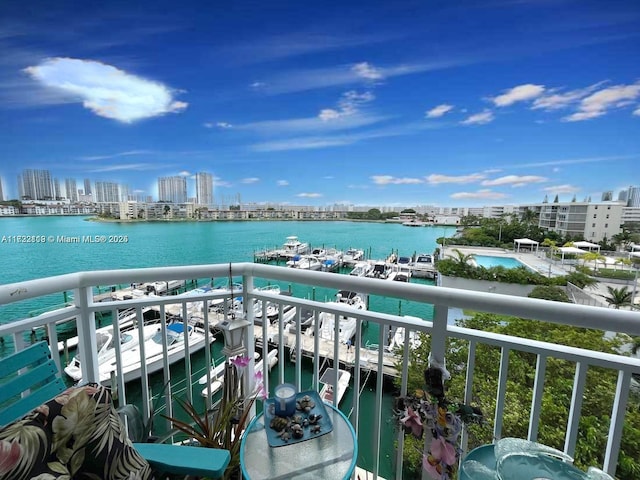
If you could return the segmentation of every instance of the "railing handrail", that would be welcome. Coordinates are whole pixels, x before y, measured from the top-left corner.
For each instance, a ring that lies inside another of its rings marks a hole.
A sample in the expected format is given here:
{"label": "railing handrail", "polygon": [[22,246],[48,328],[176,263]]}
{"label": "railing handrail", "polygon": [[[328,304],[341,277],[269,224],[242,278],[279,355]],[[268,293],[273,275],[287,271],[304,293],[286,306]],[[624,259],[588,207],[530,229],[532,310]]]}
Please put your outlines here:
{"label": "railing handrail", "polygon": [[[381,282],[377,279],[335,275],[325,272],[308,271],[251,263],[204,265],[161,267],[80,272],[4,285],[0,285],[0,305],[68,290],[107,284],[127,284],[134,280],[140,282],[192,278],[228,278],[230,267],[233,276],[248,275],[259,278],[266,278],[339,289],[356,290],[358,285],[368,293],[395,297],[415,301],[508,315],[516,314],[521,317],[541,320],[587,328],[612,331],[640,336],[640,322],[637,312],[556,302],[527,298],[425,285],[409,284],[402,282]],[[567,319],[581,320],[568,322]]]}

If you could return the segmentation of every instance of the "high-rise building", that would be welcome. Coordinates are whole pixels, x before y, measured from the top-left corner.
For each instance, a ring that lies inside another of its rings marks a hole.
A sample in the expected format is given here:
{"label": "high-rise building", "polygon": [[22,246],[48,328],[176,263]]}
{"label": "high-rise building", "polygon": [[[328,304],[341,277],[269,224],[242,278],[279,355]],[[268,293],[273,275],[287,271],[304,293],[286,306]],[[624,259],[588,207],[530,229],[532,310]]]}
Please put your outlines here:
{"label": "high-rise building", "polygon": [[159,193],[158,200],[162,202],[182,203],[186,203],[187,197],[187,189],[186,178],[181,176],[173,176],[171,177],[162,177],[158,178],[158,191]]}
{"label": "high-rise building", "polygon": [[620,202],[624,202],[626,203],[628,199],[628,190],[621,190],[618,195],[618,201]]}
{"label": "high-rise building", "polygon": [[54,200],[53,183],[51,177],[50,171],[46,170],[32,169],[25,169],[18,177],[18,187],[20,200]]}
{"label": "high-rise building", "polygon": [[630,186],[627,192],[627,207],[640,207],[640,187],[636,186]]}
{"label": "high-rise building", "polygon": [[213,187],[213,176],[209,173],[204,172],[196,173],[196,203],[209,206],[214,204]]}
{"label": "high-rise building", "polygon": [[613,191],[606,191],[602,193],[601,201],[612,201],[613,199]]}
{"label": "high-rise building", "polygon": [[4,198],[2,184],[3,181],[1,176],[0,178],[0,201],[4,201]]}
{"label": "high-rise building", "polygon": [[78,197],[78,191],[77,187],[76,180],[72,178],[66,178],[65,181],[66,198],[73,202],[77,202],[79,198]]}
{"label": "high-rise building", "polygon": [[90,179],[84,179],[84,194],[86,195],[90,195],[92,194],[92,190],[91,183]]}
{"label": "high-rise building", "polygon": [[53,188],[54,200],[58,200],[62,199],[62,195],[60,182],[58,178],[54,178],[53,181]]}
{"label": "high-rise building", "polygon": [[95,193],[94,197],[96,202],[120,202],[120,198],[119,185],[114,182],[95,182]]}

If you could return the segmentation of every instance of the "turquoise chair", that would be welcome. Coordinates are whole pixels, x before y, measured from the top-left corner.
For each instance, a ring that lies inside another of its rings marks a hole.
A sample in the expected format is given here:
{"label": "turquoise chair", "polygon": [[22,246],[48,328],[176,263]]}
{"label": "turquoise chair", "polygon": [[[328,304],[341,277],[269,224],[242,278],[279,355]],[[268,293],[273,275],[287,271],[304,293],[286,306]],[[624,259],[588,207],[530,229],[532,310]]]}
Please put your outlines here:
{"label": "turquoise chair", "polygon": [[[32,410],[63,392],[67,388],[60,376],[56,364],[51,358],[49,348],[46,342],[39,342],[0,360],[0,373],[17,373],[0,384],[0,428],[22,417]],[[212,478],[221,478],[230,461],[230,452],[226,450],[192,447],[155,443],[135,443],[134,447],[156,471],[171,474],[201,476]]]}

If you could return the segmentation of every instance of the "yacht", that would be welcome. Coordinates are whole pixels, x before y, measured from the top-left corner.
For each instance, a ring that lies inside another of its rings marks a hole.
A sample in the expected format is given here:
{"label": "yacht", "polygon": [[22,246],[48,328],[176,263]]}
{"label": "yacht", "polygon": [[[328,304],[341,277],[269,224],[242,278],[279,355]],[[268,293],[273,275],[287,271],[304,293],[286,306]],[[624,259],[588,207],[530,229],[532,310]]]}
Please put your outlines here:
{"label": "yacht", "polygon": [[335,374],[334,368],[328,368],[321,376],[319,381],[322,385],[319,395],[323,402],[337,407],[341,401],[349,385],[351,377],[351,373],[342,369],[338,369],[338,376],[337,393],[335,393],[332,384]]}
{"label": "yacht", "polygon": [[433,256],[428,254],[418,254],[411,265],[412,271],[414,276],[421,278],[434,278],[436,272],[434,260]]}
{"label": "yacht", "polygon": [[[205,345],[205,333],[203,329],[177,321],[166,325],[167,356],[169,365],[185,358],[185,325],[188,338],[190,352],[194,353],[202,349]],[[142,335],[144,342],[144,360],[148,374],[161,370],[164,364],[163,355],[163,347],[164,339],[159,324],[142,326]],[[122,373],[125,383],[141,377],[141,355],[142,349],[139,341],[140,337],[139,327],[137,327],[120,333],[131,336],[131,344],[121,351]],[[111,382],[111,376],[116,373],[116,358],[115,347],[112,342],[108,348],[102,348],[102,357],[99,357],[99,383],[109,386]],[[73,368],[66,367],[65,372],[80,383],[83,379],[80,360],[77,355],[72,362]],[[213,336],[210,341],[214,341]]]}
{"label": "yacht", "polygon": [[[398,348],[402,348],[404,346],[405,338],[405,328],[401,326],[396,328],[389,344],[385,349],[386,351],[391,352]],[[410,349],[414,349],[419,347],[421,345],[421,341],[419,337],[419,332],[412,329],[409,333],[409,341]],[[405,318],[412,318],[410,319],[422,320],[417,317],[409,316],[405,316]]]}
{"label": "yacht", "polygon": [[[362,295],[355,292],[341,290],[336,295],[336,299],[335,303],[346,305],[355,310],[367,310],[366,300]],[[339,324],[339,342],[347,345],[355,335],[357,322],[356,318],[342,315],[338,316]],[[334,339],[335,321],[336,315],[329,312],[322,312],[319,317],[320,323],[319,334],[321,338],[330,339]]]}
{"label": "yacht", "polygon": [[369,276],[373,269],[373,265],[366,261],[358,261],[354,266],[350,273],[350,275],[354,276],[363,277]]}
{"label": "yacht", "polygon": [[343,261],[345,265],[353,265],[357,262],[361,261],[364,257],[364,250],[354,248],[350,248],[344,253],[343,257]]}
{"label": "yacht", "polygon": [[309,244],[307,243],[300,242],[297,236],[288,236],[283,246],[283,248],[281,252],[281,256],[288,257],[292,257],[296,255],[306,254],[309,250]]}
{"label": "yacht", "polygon": [[286,265],[291,268],[296,268],[306,270],[320,270],[322,267],[322,262],[317,258],[313,256],[309,255],[294,255],[292,259],[286,262]]}

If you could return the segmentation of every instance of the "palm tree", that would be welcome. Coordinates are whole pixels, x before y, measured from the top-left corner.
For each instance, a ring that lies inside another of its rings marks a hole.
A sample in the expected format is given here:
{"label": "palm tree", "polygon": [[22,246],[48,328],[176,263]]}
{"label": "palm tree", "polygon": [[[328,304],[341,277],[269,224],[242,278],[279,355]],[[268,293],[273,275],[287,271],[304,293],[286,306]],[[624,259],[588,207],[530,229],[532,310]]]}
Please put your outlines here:
{"label": "palm tree", "polygon": [[458,249],[453,249],[453,251],[456,255],[456,257],[452,259],[460,265],[467,265],[473,258],[473,254],[465,254]]}
{"label": "palm tree", "polygon": [[609,305],[613,305],[615,309],[620,309],[621,306],[631,305],[632,296],[632,292],[628,291],[626,286],[619,289],[607,285],[607,289],[610,295],[603,295],[604,299]]}

